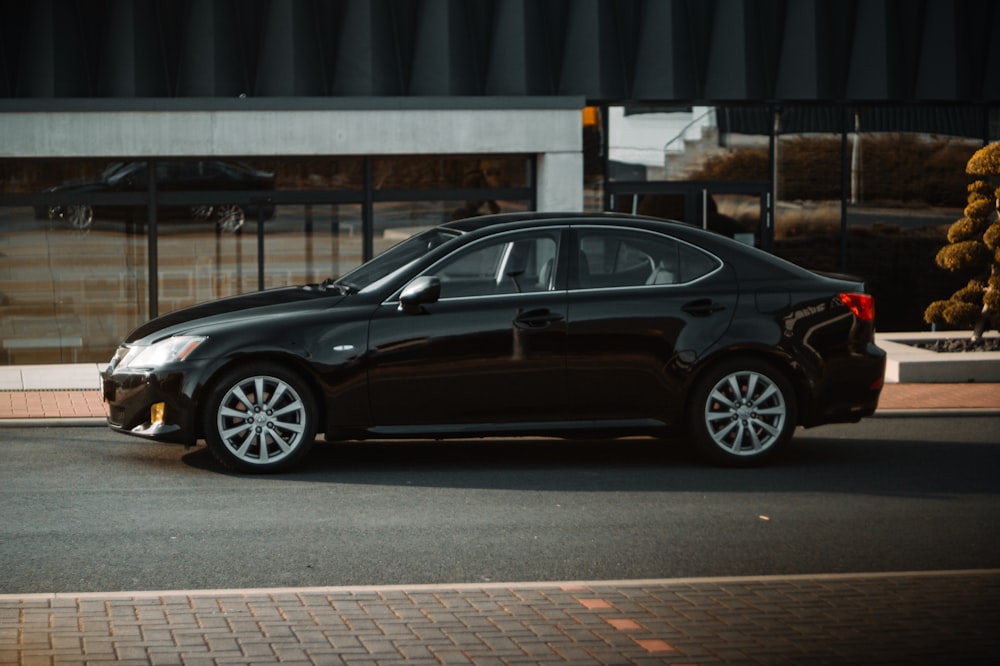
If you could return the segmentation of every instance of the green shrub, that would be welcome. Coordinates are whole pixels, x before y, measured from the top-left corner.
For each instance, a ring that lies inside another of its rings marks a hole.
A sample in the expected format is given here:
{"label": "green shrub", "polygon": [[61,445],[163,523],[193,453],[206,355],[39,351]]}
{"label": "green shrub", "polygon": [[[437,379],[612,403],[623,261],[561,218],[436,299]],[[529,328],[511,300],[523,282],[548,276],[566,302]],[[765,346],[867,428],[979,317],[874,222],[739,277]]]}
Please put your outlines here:
{"label": "green shrub", "polygon": [[[1000,224],[997,220],[996,202],[1000,189],[994,189],[985,180],[979,179],[968,186],[968,204],[965,209],[965,216],[953,224],[948,233],[949,244],[939,250],[936,259],[938,266],[952,272],[968,271],[976,274],[965,287],[954,292],[948,301],[935,301],[926,308],[924,317],[928,323],[944,323],[974,330],[973,339],[978,338],[989,325],[995,327],[1000,317]],[[1000,178],[1000,143],[995,143],[976,151],[966,164],[966,173],[978,176]]]}

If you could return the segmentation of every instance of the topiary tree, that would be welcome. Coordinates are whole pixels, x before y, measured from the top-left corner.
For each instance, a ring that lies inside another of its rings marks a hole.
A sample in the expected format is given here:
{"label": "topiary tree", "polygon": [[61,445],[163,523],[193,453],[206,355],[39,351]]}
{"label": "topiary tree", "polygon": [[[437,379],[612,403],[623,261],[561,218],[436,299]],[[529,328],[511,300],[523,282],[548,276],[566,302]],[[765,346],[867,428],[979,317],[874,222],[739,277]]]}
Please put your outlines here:
{"label": "topiary tree", "polygon": [[945,324],[973,330],[972,341],[978,341],[986,330],[1000,327],[1000,216],[1000,187],[995,186],[996,181],[1000,181],[1000,141],[978,150],[967,163],[966,173],[980,177],[968,186],[968,202],[963,217],[950,226],[947,237],[948,244],[937,253],[936,262],[939,267],[951,271],[967,271],[976,273],[964,288],[957,290],[948,300],[935,301],[927,307],[924,318],[927,323]]}

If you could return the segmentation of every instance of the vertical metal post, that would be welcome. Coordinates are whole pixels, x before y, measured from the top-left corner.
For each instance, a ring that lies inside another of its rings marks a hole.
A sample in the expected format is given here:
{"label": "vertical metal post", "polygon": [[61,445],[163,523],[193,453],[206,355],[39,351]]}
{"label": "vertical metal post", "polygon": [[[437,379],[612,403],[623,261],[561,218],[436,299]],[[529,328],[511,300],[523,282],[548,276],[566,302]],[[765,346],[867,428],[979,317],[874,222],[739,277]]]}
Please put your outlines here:
{"label": "vertical metal post", "polygon": [[530,188],[530,193],[529,210],[533,211],[537,211],[538,191],[538,179],[537,175],[538,171],[537,166],[538,154],[532,154],[527,159],[526,167],[528,171],[528,185]]}
{"label": "vertical metal post", "polygon": [[780,167],[779,162],[779,141],[782,110],[776,107],[773,111],[773,123],[769,138],[769,150],[770,182],[765,203],[767,211],[763,217],[764,225],[761,231],[761,248],[773,253],[776,222],[776,211],[779,192]]}
{"label": "vertical metal post", "polygon": [[850,167],[848,161],[848,118],[851,110],[845,106],[842,116],[841,139],[841,223],[838,268],[841,272],[847,272],[847,243],[848,221],[848,194],[850,183]]}
{"label": "vertical metal post", "polygon": [[772,129],[769,139],[769,157],[771,177],[771,191],[776,201],[780,195],[779,184],[779,141],[782,109],[776,107],[773,111],[773,122]]}
{"label": "vertical metal post", "polygon": [[600,140],[601,146],[601,183],[603,206],[603,211],[616,211],[616,203],[613,196],[608,194],[610,140],[609,135],[610,123],[608,105],[601,105],[599,109],[601,128],[601,136]]}
{"label": "vertical metal post", "polygon": [[307,283],[312,283],[314,280],[315,269],[314,260],[314,230],[313,207],[311,203],[304,206],[304,239],[305,243],[304,252],[306,268],[305,278]]}
{"label": "vertical metal post", "polygon": [[764,221],[764,227],[761,232],[760,247],[766,251],[773,253],[774,247],[773,201],[772,197],[772,193],[768,190],[761,199],[761,217]]}
{"label": "vertical metal post", "polygon": [[147,174],[147,190],[148,196],[147,205],[148,281],[149,319],[158,317],[158,256],[157,241],[158,237],[157,222],[157,198],[156,161],[152,159],[146,162]]}
{"label": "vertical metal post", "polygon": [[854,141],[851,153],[851,173],[850,184],[851,204],[858,204],[862,195],[860,178],[861,176],[861,147],[860,116],[859,111],[854,111]]}
{"label": "vertical metal post", "polygon": [[374,256],[374,201],[371,157],[366,155],[363,159],[363,192],[362,215],[362,261],[367,261]]}
{"label": "vertical metal post", "polygon": [[708,231],[708,191],[706,187],[701,190],[702,202],[701,200],[702,223],[702,228]]}
{"label": "vertical metal post", "polygon": [[265,254],[264,231],[264,203],[267,198],[262,198],[260,203],[256,206],[257,234],[257,271],[258,275],[257,286],[258,291],[262,291],[265,287]]}

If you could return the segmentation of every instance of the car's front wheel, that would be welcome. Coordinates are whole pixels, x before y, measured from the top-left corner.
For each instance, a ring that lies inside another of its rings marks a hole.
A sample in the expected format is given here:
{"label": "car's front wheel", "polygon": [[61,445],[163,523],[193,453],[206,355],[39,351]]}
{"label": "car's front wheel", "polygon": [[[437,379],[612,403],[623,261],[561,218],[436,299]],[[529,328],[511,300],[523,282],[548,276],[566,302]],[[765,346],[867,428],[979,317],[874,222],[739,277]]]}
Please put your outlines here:
{"label": "car's front wheel", "polygon": [[203,222],[211,220],[215,208],[211,205],[197,205],[191,207],[191,215],[192,219],[199,222]]}
{"label": "car's front wheel", "polygon": [[697,383],[694,389],[690,423],[691,433],[700,452],[715,463],[732,466],[746,466],[760,463],[771,457],[789,441],[796,426],[796,399],[792,386],[785,376],[771,364],[760,360],[745,358],[723,363],[709,370]]}
{"label": "car's front wheel", "polygon": [[316,409],[311,392],[299,376],[272,363],[262,363],[256,366],[231,370],[217,382],[209,393],[204,414],[204,429],[206,444],[215,458],[228,468],[244,473],[271,473],[285,470],[299,462],[311,447],[315,439]]}
{"label": "car's front wheel", "polygon": [[63,207],[48,207],[48,219],[64,219],[68,221],[74,230],[88,232],[92,226],[93,218],[93,210],[91,206],[87,205],[71,205]]}

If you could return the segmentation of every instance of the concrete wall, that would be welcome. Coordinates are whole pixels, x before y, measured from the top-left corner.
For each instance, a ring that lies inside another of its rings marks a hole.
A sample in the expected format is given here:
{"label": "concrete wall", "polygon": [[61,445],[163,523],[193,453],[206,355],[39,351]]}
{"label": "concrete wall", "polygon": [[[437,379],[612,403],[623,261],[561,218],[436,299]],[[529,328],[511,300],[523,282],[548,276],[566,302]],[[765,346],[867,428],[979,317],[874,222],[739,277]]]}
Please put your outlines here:
{"label": "concrete wall", "polygon": [[201,156],[205,157],[343,155],[488,154],[538,154],[538,206],[540,210],[583,210],[581,101],[562,102],[558,108],[520,108],[500,109],[410,108],[287,109],[258,107],[240,111],[238,100],[225,109],[143,108],[128,110],[83,109],[75,110],[0,109],[0,158],[118,157],[123,158]]}

